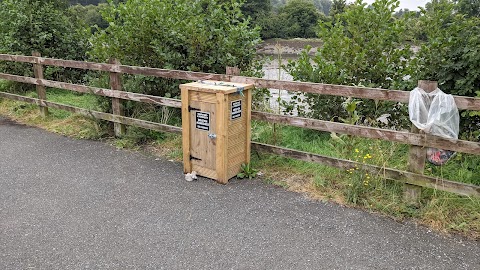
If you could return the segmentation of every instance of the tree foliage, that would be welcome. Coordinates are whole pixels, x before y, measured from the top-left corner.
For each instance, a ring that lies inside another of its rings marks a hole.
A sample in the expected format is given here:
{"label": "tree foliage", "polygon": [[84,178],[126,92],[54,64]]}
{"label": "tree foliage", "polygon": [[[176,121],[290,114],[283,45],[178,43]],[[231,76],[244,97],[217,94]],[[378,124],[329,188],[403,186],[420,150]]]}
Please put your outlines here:
{"label": "tree foliage", "polygon": [[72,5],[78,5],[76,4],[83,5],[97,5],[101,3],[105,3],[107,1],[105,0],[69,0],[69,4]]}
{"label": "tree foliage", "polygon": [[[79,28],[77,23],[72,20],[67,11],[68,2],[60,0],[33,0],[29,1],[13,0],[5,0],[0,2],[0,53],[31,55],[32,51],[39,51],[43,56],[57,58],[79,60],[84,59],[85,53],[87,47],[86,32]],[[18,63],[12,64],[3,63],[0,68],[5,72],[28,76],[32,76],[33,72],[31,66]],[[49,67],[45,71],[46,77],[51,78],[71,80],[75,78],[70,77],[73,73],[78,74],[78,72],[63,72],[58,68]]]}
{"label": "tree foliage", "polygon": [[326,17],[317,8],[312,0],[290,0],[283,6],[279,7],[277,12],[273,12],[268,16],[262,19],[257,20],[258,24],[262,27],[262,38],[266,39],[271,38],[311,38],[316,37],[316,27],[319,20],[326,20]]}
{"label": "tree foliage", "polygon": [[342,13],[345,11],[346,5],[346,0],[333,0],[330,11],[330,15],[333,16],[334,16],[337,14]]}
{"label": "tree foliage", "polygon": [[249,17],[254,21],[258,19],[259,18],[257,17],[266,16],[271,12],[272,8],[272,6],[270,0],[245,0],[241,8],[242,12],[243,13],[245,17]]}
{"label": "tree foliage", "polygon": [[467,16],[468,17],[480,17],[480,0],[458,0],[457,3],[457,8],[458,12]]}
{"label": "tree foliage", "polygon": [[[288,69],[293,76],[295,80],[334,84],[355,85],[361,85],[370,87],[394,88],[399,86],[395,82],[401,82],[405,76],[409,74],[409,67],[407,62],[412,56],[409,46],[403,43],[404,39],[403,35],[405,27],[404,21],[394,19],[393,15],[398,5],[398,1],[388,0],[378,0],[368,7],[359,0],[349,7],[342,13],[337,13],[334,22],[320,22],[319,37],[323,40],[324,44],[312,58],[305,50],[298,61],[290,63]],[[346,113],[338,104],[343,99],[307,94],[304,102],[308,103],[310,110],[308,114],[313,117],[327,119],[335,117],[347,117]],[[365,115],[377,116],[392,108],[387,105],[382,108],[377,104],[371,104],[365,101],[359,110],[370,110]]]}
{"label": "tree foliage", "polygon": [[425,42],[421,44],[421,47],[414,62],[417,66],[416,71],[416,78],[421,79],[428,79],[438,81],[441,88],[445,92],[457,95],[475,96],[475,92],[480,90],[480,17],[467,17],[471,14],[463,14],[455,12],[458,7],[453,2],[445,0],[434,0],[421,10],[421,15],[419,19],[419,24],[423,31]]}
{"label": "tree foliage", "polygon": [[[102,11],[104,19],[109,23],[108,28],[98,32],[91,38],[92,48],[89,53],[91,59],[102,62],[112,57],[118,58],[123,64],[173,69],[219,73],[225,73],[225,66],[237,66],[246,71],[252,63],[256,54],[255,48],[259,40],[258,30],[252,29],[240,10],[241,4],[235,1],[201,0],[197,1],[183,0],[130,0],[125,3],[117,5],[110,1],[108,7]],[[137,78],[136,84],[141,84],[143,92],[151,94],[176,96],[179,94],[178,85],[167,80],[141,78]],[[140,89],[130,89],[135,92]]]}
{"label": "tree foliage", "polygon": [[[399,0],[377,0],[369,8],[360,0],[345,8],[344,13],[338,13],[332,23],[321,23],[319,34],[324,43],[313,58],[305,51],[298,62],[289,64],[288,69],[296,80],[318,82],[333,84],[349,84],[392,89],[411,90],[416,86],[417,80],[433,80],[439,82],[439,86],[444,92],[456,95],[474,96],[480,89],[480,19],[470,13],[462,13],[461,3],[447,0],[434,0],[418,13],[413,12],[395,13]],[[311,110],[307,112],[310,116],[327,119],[347,116],[338,104],[345,98],[334,98],[307,94],[304,100]],[[397,128],[408,122],[401,119],[402,106],[383,102],[364,101],[358,109],[362,114],[373,118],[389,113],[391,122]],[[478,120],[464,118],[463,130],[479,129]],[[412,38],[412,29],[422,29],[416,34],[419,39]],[[416,52],[410,49],[411,42],[417,47]]]}
{"label": "tree foliage", "polygon": [[106,4],[92,5],[85,5],[85,6],[77,4],[69,8],[69,12],[75,17],[77,21],[81,21],[88,26],[92,27],[93,31],[95,31],[97,27],[104,29],[108,27],[108,23],[105,20],[104,21],[100,12],[102,9],[106,7]]}
{"label": "tree foliage", "polygon": [[284,15],[286,22],[287,27],[285,31],[288,38],[295,37],[310,38],[316,36],[315,29],[316,26],[320,17],[320,12],[316,8],[313,2],[308,0],[289,0],[285,6],[280,9],[279,13]]}

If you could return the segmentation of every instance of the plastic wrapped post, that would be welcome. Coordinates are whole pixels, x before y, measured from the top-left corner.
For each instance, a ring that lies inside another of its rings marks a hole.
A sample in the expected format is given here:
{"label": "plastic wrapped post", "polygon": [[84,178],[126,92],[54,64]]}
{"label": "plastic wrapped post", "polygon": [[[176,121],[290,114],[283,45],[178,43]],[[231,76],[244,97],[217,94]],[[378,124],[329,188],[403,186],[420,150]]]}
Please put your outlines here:
{"label": "plastic wrapped post", "polygon": [[[422,89],[417,87],[410,92],[409,107],[409,117],[412,123],[419,129],[427,133],[438,136],[451,139],[458,139],[459,127],[459,113],[453,97],[454,96],[446,94],[437,88],[437,89],[429,93],[426,92]],[[436,165],[444,165],[454,153],[453,151],[430,148],[427,151],[427,157],[428,161]]]}

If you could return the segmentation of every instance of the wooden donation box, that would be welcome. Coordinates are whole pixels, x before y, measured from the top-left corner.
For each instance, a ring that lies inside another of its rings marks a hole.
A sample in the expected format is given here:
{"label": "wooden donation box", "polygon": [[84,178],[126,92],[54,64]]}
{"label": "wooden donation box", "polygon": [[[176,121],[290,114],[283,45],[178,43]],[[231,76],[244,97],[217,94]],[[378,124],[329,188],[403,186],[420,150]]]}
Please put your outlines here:
{"label": "wooden donation box", "polygon": [[195,170],[198,175],[213,179],[221,183],[227,183],[229,179],[237,175],[241,169],[241,163],[250,163],[251,107],[251,92],[254,85],[214,81],[199,81],[180,85],[182,105],[182,136],[184,172],[189,173]]}

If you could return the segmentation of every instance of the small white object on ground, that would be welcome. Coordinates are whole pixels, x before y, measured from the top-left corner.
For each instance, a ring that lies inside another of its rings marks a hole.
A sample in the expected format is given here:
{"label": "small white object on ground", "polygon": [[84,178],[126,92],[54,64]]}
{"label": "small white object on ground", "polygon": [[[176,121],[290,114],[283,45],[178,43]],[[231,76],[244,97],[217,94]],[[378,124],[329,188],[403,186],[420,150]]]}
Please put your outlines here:
{"label": "small white object on ground", "polygon": [[197,180],[196,171],[193,171],[190,173],[185,174],[185,180],[189,182],[196,180]]}

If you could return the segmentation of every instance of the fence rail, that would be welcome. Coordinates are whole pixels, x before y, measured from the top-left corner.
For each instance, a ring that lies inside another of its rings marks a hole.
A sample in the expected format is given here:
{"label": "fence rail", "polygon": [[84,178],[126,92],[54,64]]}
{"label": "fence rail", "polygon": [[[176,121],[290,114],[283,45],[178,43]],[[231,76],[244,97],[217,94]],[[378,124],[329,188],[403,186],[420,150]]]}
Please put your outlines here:
{"label": "fence rail", "polygon": [[[263,79],[239,76],[235,74],[215,74],[122,65],[115,61],[110,64],[46,58],[37,56],[27,56],[0,54],[0,60],[34,64],[36,78],[0,73],[0,79],[36,85],[41,89],[47,87],[64,89],[72,91],[109,97],[113,100],[129,100],[178,108],[182,106],[179,100],[149,95],[121,91],[121,83],[115,78],[116,74],[129,74],[187,80],[216,80],[240,83],[253,83],[256,87],[282,89],[290,91],[320,94],[393,101],[407,103],[409,98],[409,92],[371,88]],[[252,112],[252,119],[273,123],[375,139],[379,139],[407,144],[415,146],[417,150],[426,147],[433,147],[467,153],[480,155],[480,143],[471,141],[447,139],[432,135],[375,128],[290,116],[280,115],[262,112]],[[253,149],[263,152],[301,160],[319,163],[344,169],[360,166],[367,171],[378,174],[386,178],[402,182],[410,185],[426,187],[447,191],[462,195],[480,197],[480,186],[472,185],[434,177],[426,176],[420,173],[403,171],[370,165],[361,164],[351,161],[269,145],[252,142]],[[121,107],[121,103],[111,102],[117,107],[112,114],[84,109],[72,106],[46,101],[42,94],[38,99],[8,93],[0,92],[0,97],[36,104],[45,109],[49,107],[68,111],[124,125],[132,125],[158,131],[181,133],[181,128],[132,118],[124,116]],[[111,89],[93,87],[43,79],[42,69],[43,65],[109,72],[111,76]],[[480,99],[468,97],[455,96],[455,101],[459,109],[480,110]],[[420,163],[426,158],[422,157],[416,157]]]}
{"label": "fence rail", "polygon": [[[125,74],[151,76],[165,78],[192,80],[210,80],[227,81],[231,82],[253,84],[257,87],[266,88],[270,88],[326,95],[343,96],[380,100],[384,100],[408,103],[409,97],[409,92],[376,88],[371,88],[348,86],[288,81],[256,78],[231,75],[184,71],[153,68],[102,63],[45,58],[41,57],[0,54],[0,60],[29,63],[89,70],[112,72]],[[472,110],[479,110],[480,106],[480,99],[460,96],[454,96],[456,104],[459,109]]]}

